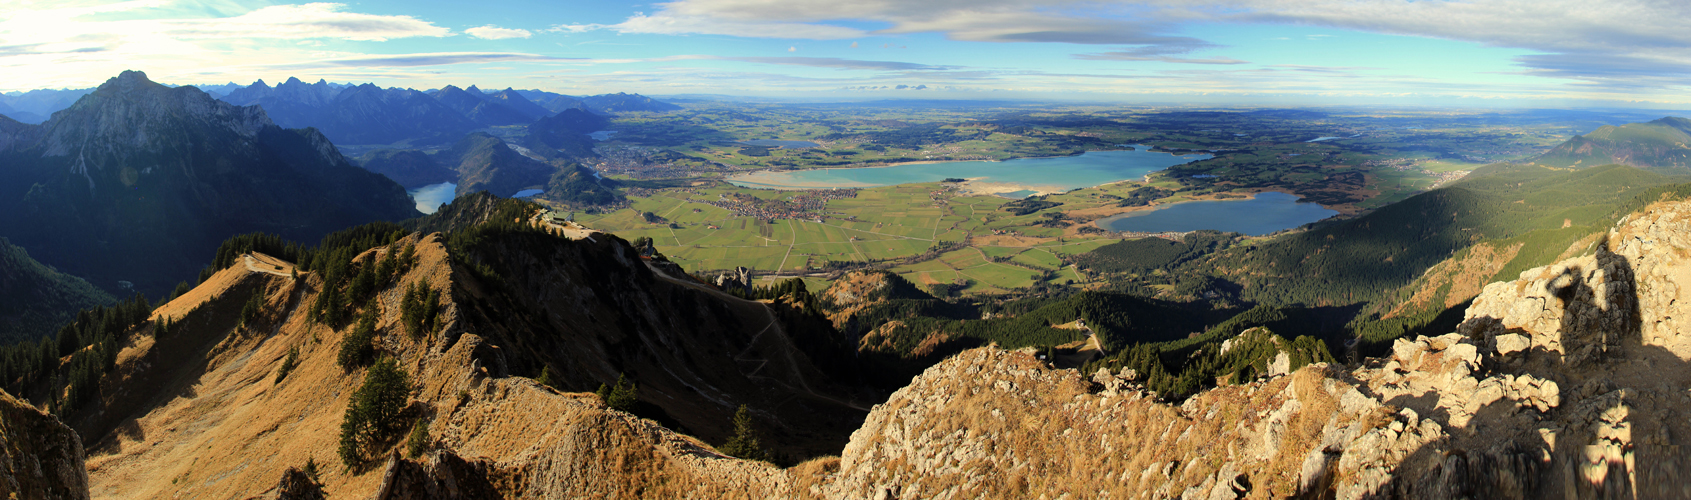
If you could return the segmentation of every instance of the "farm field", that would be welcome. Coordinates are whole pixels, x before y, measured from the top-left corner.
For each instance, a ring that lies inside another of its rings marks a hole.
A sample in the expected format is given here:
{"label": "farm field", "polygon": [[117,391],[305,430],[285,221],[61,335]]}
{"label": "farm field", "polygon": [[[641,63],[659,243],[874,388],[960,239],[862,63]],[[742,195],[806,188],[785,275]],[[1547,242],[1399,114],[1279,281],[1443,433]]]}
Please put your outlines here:
{"label": "farm field", "polygon": [[[1017,217],[1000,209],[1006,197],[961,195],[954,187],[937,182],[858,190],[855,197],[830,200],[821,219],[764,219],[742,215],[714,204],[738,195],[765,201],[789,201],[795,192],[740,188],[720,182],[710,187],[658,190],[646,197],[630,197],[630,207],[601,214],[577,214],[577,220],[592,228],[616,234],[626,239],[650,237],[661,253],[693,272],[707,274],[742,266],[786,276],[806,276],[824,287],[826,272],[843,264],[870,263],[890,269],[919,284],[957,283],[959,293],[997,293],[1027,286],[1051,276],[1059,282],[1079,276],[1072,272],[1059,273],[1065,265],[1063,258],[1116,241],[1099,238],[1067,238],[1063,229],[1032,225],[1048,219],[1037,213]],[[942,246],[947,250],[914,263],[903,262],[923,256]],[[649,222],[643,213],[651,213],[658,222]],[[1016,236],[994,236],[994,230]],[[765,274],[765,281],[777,279]]]}

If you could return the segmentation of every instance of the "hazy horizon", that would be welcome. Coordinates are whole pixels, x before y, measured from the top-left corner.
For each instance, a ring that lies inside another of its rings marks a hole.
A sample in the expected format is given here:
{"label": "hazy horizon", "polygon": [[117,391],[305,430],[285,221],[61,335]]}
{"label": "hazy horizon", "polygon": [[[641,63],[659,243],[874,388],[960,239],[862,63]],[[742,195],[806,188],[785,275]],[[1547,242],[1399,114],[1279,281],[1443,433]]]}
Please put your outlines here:
{"label": "hazy horizon", "polygon": [[1691,67],[1691,35],[1675,27],[1691,5],[1508,0],[1481,2],[1219,0],[1131,2],[1050,0],[837,3],[812,0],[681,0],[652,4],[596,2],[508,2],[471,9],[385,0],[342,4],[237,0],[138,0],[122,2],[22,2],[0,7],[0,91],[92,87],[126,69],[146,71],[155,81],[188,84],[279,82],[289,77],[425,89],[451,85],[544,90],[574,95],[624,92],[657,95],[709,94],[814,99],[992,99],[1219,104],[1669,108],[1691,107],[1681,76]]}

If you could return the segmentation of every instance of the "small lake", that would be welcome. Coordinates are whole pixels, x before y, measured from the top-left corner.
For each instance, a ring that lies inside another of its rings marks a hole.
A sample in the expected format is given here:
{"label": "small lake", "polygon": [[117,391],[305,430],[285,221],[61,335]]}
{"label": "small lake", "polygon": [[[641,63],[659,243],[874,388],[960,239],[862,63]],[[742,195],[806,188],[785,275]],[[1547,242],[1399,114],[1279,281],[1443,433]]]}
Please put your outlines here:
{"label": "small lake", "polygon": [[1298,203],[1295,195],[1277,192],[1262,192],[1252,199],[1201,201],[1178,203],[1154,210],[1129,213],[1098,220],[1098,226],[1117,232],[1181,232],[1206,229],[1240,233],[1253,236],[1259,236],[1321,220],[1339,213],[1314,203]]}
{"label": "small lake", "polygon": [[1035,194],[1062,192],[1143,177],[1147,174],[1172,166],[1210,158],[1210,154],[1190,154],[1182,156],[1146,151],[1142,146],[1137,150],[1094,151],[1074,156],[1014,159],[1003,161],[958,161],[915,163],[883,167],[796,170],[775,172],[761,171],[732,177],[729,181],[737,186],[757,188],[802,189],[859,188],[925,182],[936,182],[948,178],[970,179],[968,187],[971,191],[1020,198]]}
{"label": "small lake", "polygon": [[415,201],[417,209],[426,214],[436,213],[440,205],[451,203],[455,197],[456,184],[451,182],[438,183],[406,191]]}
{"label": "small lake", "polygon": [[771,140],[760,139],[756,140],[751,140],[739,141],[738,144],[753,146],[776,147],[782,147],[792,149],[815,148],[821,146],[817,143],[809,141],[781,140]]}
{"label": "small lake", "polygon": [[592,139],[599,141],[604,141],[608,140],[611,136],[617,133],[617,131],[605,130],[603,131],[598,131],[592,132],[588,134]]}
{"label": "small lake", "polygon": [[515,198],[521,198],[533,196],[540,194],[545,191],[539,189],[525,189],[517,192],[510,197]]}
{"label": "small lake", "polygon": [[1354,134],[1356,135],[1342,137],[1340,136],[1324,136],[1313,139],[1312,140],[1304,141],[1309,143],[1326,141],[1339,139],[1356,138],[1361,137],[1362,134]]}

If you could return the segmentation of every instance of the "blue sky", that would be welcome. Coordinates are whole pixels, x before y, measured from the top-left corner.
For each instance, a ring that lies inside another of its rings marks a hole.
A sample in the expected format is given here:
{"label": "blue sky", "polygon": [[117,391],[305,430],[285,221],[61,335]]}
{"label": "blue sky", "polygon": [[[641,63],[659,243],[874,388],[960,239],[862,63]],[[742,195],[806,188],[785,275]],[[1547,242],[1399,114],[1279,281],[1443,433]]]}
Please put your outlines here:
{"label": "blue sky", "polygon": [[139,0],[123,2],[8,0],[0,8],[0,90],[93,86],[125,69],[139,69],[166,83],[278,82],[288,77],[423,88],[445,85],[536,88],[567,93],[721,94],[789,98],[1000,98],[1200,104],[1372,104],[1510,106],[1681,106],[1691,99],[1682,82],[1691,70],[1691,34],[1680,21],[1691,17],[1691,2],[1534,0],[1172,0],[1141,2],[1049,0],[682,0],[648,3],[593,1],[430,2],[375,0],[322,3],[232,0]]}

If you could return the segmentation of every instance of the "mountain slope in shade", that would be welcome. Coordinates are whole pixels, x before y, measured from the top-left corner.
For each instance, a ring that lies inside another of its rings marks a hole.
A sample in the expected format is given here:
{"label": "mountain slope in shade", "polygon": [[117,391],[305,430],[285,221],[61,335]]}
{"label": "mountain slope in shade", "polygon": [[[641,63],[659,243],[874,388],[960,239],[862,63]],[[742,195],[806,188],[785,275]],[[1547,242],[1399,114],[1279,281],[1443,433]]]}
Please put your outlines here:
{"label": "mountain slope in shade", "polygon": [[565,109],[555,115],[538,120],[527,127],[526,145],[531,149],[542,150],[549,149],[573,158],[596,156],[593,150],[595,142],[589,134],[596,131],[603,130],[609,125],[609,120],[602,116],[578,109]]}
{"label": "mountain slope in shade", "polygon": [[359,165],[369,171],[381,174],[409,189],[445,182],[458,182],[458,172],[440,164],[435,156],[416,150],[397,150],[385,149],[370,152],[359,158]]}
{"label": "mountain slope in shade", "polygon": [[32,340],[49,335],[61,326],[70,322],[78,311],[115,302],[115,298],[80,278],[56,271],[32,259],[24,249],[11,244],[7,239],[0,237],[0,343],[11,344],[25,340]]}
{"label": "mountain slope in shade", "polygon": [[558,169],[552,165],[527,157],[513,149],[505,141],[479,131],[466,136],[455,144],[451,150],[442,153],[448,165],[452,165],[459,175],[457,191],[464,194],[487,191],[502,197],[509,197],[521,190],[544,185]]}
{"label": "mountain slope in shade", "polygon": [[1532,160],[1539,164],[1562,167],[1589,167],[1610,164],[1621,164],[1679,174],[1691,174],[1691,120],[1677,117],[1666,117],[1649,122],[1601,127],[1588,134],[1575,137]]}
{"label": "mountain slope in shade", "polygon": [[349,164],[323,135],[313,130],[285,130],[272,123],[261,108],[230,105],[191,87],[168,88],[150,81],[140,72],[126,71],[40,126],[0,125],[0,212],[0,233],[48,264],[112,291],[123,281],[152,296],[161,296],[179,281],[191,279],[210,257],[208,248],[235,234],[264,230],[298,240],[313,240],[332,230],[374,220],[400,220],[418,215],[405,191],[392,181]]}

